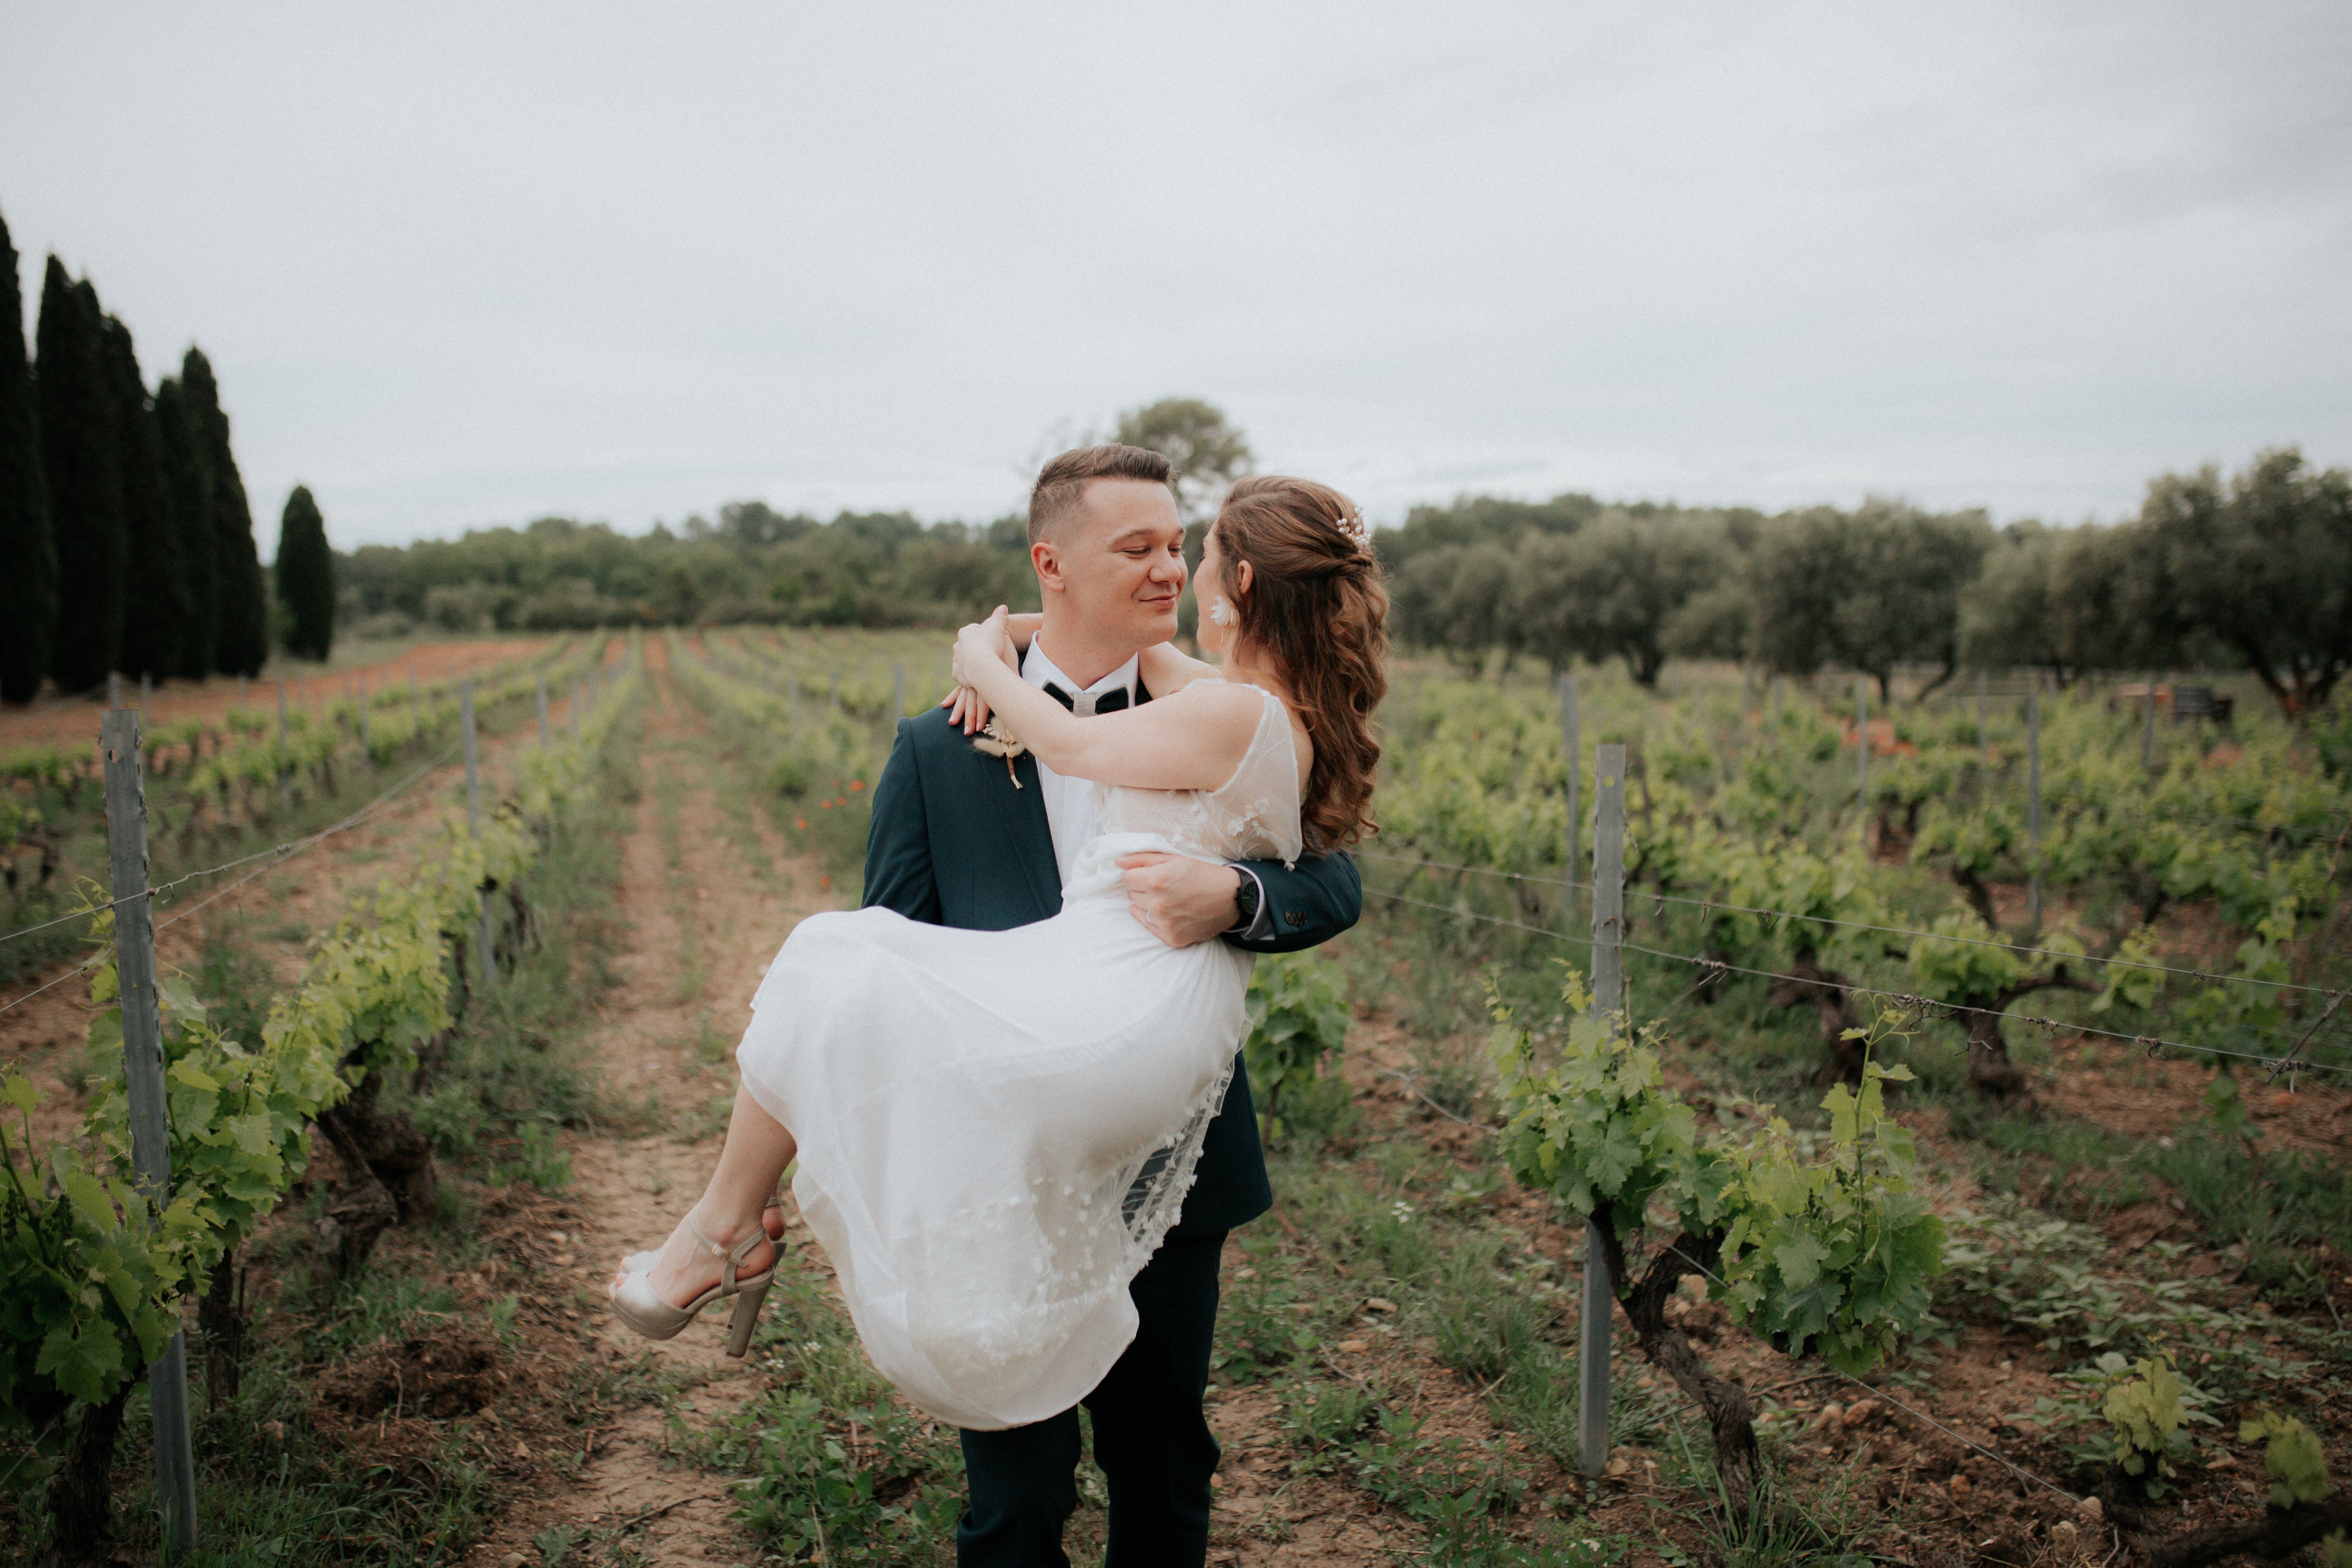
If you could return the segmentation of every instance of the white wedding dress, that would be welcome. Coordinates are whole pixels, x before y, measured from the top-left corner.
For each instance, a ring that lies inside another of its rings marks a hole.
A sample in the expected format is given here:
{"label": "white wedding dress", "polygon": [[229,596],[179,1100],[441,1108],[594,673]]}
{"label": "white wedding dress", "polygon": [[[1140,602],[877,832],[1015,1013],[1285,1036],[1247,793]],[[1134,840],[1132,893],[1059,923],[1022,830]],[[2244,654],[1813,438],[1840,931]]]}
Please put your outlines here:
{"label": "white wedding dress", "polygon": [[1035,1422],[1072,1407],[1101,1381],[1137,1332],[1129,1286],[1174,1223],[1247,1029],[1244,998],[1253,956],[1219,940],[1171,949],[1131,915],[1115,857],[1152,848],[1218,862],[1300,855],[1300,791],[1288,714],[1263,689],[1264,713],[1234,777],[1215,790],[1166,791],[1096,786],[1103,832],[1077,855],[1058,915],[1010,931],[979,932],[920,924],[882,908],[814,915],[794,929],[761,983],[738,1056],[745,1088],[799,1140],[794,1197],[828,1257],[872,1363],[918,1407],[963,1428],[996,1429]]}

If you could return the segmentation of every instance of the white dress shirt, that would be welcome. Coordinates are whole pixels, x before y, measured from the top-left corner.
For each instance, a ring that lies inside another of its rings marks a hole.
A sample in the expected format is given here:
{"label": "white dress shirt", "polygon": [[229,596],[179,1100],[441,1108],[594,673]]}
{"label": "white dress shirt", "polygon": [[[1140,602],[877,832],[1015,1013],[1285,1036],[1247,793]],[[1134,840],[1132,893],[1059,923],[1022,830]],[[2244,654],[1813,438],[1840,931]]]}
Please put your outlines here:
{"label": "white dress shirt", "polygon": [[[1040,761],[1036,765],[1041,798],[1046,812],[1060,882],[1066,886],[1078,852],[1100,832],[1096,783],[1088,779],[1062,777]],[[1135,699],[1139,659],[1134,655],[1094,685],[1082,688],[1051,661],[1040,636],[1033,638],[1021,669],[1024,681],[1042,691],[1049,682],[1076,696],[1082,694],[1091,698],[1114,690],[1124,690],[1131,706]]]}
{"label": "white dress shirt", "polygon": [[[1066,885],[1078,851],[1100,832],[1097,787],[1091,780],[1059,776],[1039,760],[1035,761],[1041,797],[1045,810],[1061,884]],[[1138,699],[1139,656],[1134,656],[1080,694],[1075,682],[1057,667],[1043,648],[1042,635],[1034,637],[1020,671],[1026,683],[1042,691],[1049,682],[1077,697],[1097,697],[1108,691],[1125,689],[1131,708]],[[1263,880],[1248,866],[1236,864],[1234,869],[1255,884],[1258,894],[1255,916],[1244,931],[1237,925],[1233,934],[1262,940],[1274,934],[1272,910],[1265,896]],[[1074,711],[1088,705],[1075,701]]]}

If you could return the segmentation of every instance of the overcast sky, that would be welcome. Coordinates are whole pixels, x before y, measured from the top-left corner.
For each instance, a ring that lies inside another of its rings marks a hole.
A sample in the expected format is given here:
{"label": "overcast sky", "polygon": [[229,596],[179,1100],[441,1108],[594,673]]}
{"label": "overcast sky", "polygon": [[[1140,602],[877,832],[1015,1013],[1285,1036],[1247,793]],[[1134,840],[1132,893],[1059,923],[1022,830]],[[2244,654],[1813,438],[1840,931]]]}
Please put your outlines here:
{"label": "overcast sky", "polygon": [[152,381],[197,340],[215,364],[267,554],[287,488],[310,483],[338,544],[412,539],[562,512],[637,529],[739,497],[824,513],[847,505],[980,518],[1017,507],[1037,457],[1160,395],[1207,396],[1248,431],[1265,466],[1337,482],[1382,520],[1462,492],[1848,505],[1871,493],[2064,520],[2132,511],[2149,475],[2297,442],[2317,461],[2352,464],[2352,5],[2320,4],[1496,5],[1406,4],[1171,5],[11,5],[0,27],[0,194],[33,311],[44,253],[55,249],[132,328]]}

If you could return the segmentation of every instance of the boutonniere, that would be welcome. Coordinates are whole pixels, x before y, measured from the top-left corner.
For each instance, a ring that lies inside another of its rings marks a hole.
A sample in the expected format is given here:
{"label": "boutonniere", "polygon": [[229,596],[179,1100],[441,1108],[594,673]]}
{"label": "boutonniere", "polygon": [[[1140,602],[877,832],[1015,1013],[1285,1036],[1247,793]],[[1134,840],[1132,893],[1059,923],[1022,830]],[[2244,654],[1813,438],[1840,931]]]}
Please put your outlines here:
{"label": "boutonniere", "polygon": [[972,747],[984,754],[1004,758],[1009,778],[1016,789],[1023,788],[1014,768],[1014,759],[1026,753],[1026,746],[1003,727],[999,718],[993,716],[972,739]]}

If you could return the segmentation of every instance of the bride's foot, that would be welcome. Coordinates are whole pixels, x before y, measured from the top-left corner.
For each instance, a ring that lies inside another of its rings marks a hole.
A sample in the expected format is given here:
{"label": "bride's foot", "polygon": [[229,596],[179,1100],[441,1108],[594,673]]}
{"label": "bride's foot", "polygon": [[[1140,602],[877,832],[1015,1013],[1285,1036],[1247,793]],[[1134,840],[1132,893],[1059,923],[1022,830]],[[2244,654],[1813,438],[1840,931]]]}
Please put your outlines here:
{"label": "bride's foot", "polygon": [[[770,1197],[761,1216],[761,1226],[771,1240],[781,1246],[787,1228],[783,1197],[779,1194]],[[609,1286],[616,1287],[620,1279],[626,1274],[649,1270],[662,1255],[659,1249],[630,1253],[623,1260]]]}
{"label": "bride's foot", "polygon": [[[673,1308],[684,1310],[722,1282],[728,1255],[740,1252],[733,1271],[739,1279],[766,1273],[779,1261],[782,1218],[781,1203],[772,1203],[758,1219],[716,1220],[691,1210],[657,1252],[635,1254],[625,1260],[609,1283],[608,1293],[618,1293],[630,1275],[643,1271],[651,1294]],[[692,1228],[698,1222],[708,1246]]]}

